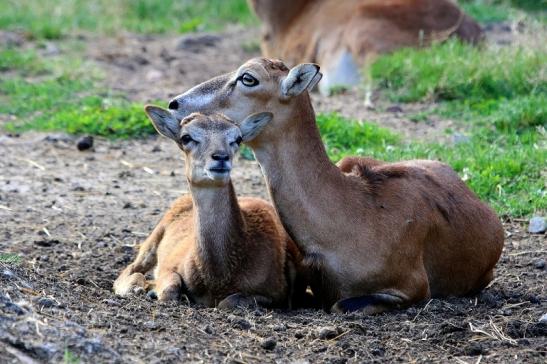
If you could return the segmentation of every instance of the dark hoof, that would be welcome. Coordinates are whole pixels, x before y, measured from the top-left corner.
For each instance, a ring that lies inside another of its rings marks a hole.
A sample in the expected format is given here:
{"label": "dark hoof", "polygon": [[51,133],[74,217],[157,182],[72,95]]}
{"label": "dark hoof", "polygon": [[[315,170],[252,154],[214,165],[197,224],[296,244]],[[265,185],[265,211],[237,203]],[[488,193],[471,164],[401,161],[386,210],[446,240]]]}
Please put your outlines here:
{"label": "dark hoof", "polygon": [[249,297],[244,296],[236,293],[229,296],[222,300],[217,306],[219,309],[223,309],[230,310],[241,308],[249,308],[257,306],[254,300]]}
{"label": "dark hoof", "polygon": [[331,313],[345,313],[359,311],[365,314],[371,314],[369,315],[380,313],[392,309],[399,309],[402,302],[401,298],[392,295],[384,294],[372,294],[358,297],[354,297],[340,300],[331,307]]}
{"label": "dark hoof", "polygon": [[157,294],[154,290],[151,290],[147,292],[147,297],[153,300],[157,300],[158,299],[158,295]]}

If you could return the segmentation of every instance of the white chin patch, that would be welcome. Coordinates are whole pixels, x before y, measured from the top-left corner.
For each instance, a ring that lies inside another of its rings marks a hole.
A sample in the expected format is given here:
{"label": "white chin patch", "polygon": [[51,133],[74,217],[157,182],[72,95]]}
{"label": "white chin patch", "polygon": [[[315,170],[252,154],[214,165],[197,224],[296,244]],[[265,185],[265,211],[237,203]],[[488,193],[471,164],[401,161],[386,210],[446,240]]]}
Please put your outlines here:
{"label": "white chin patch", "polygon": [[350,52],[344,49],[333,62],[325,66],[322,79],[318,86],[320,93],[325,96],[329,96],[333,89],[340,87],[346,88],[350,88],[359,84],[361,80],[359,69]]}

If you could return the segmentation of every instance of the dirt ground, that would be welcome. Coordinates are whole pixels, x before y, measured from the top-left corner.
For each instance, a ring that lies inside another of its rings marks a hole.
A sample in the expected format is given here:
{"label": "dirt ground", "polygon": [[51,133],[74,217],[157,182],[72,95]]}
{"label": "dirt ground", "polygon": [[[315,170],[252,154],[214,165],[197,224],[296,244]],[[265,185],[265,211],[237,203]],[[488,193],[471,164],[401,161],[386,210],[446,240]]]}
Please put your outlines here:
{"label": "dirt ground", "polygon": [[[112,283],[117,275],[134,257],[136,245],[146,237],[171,202],[187,190],[180,153],[172,142],[154,137],[140,140],[112,141],[96,138],[93,150],[80,152],[75,147],[76,138],[62,134],[28,133],[19,136],[0,134],[0,249],[4,262],[11,252],[22,257],[19,263],[0,263],[0,363],[67,362],[226,362],[251,363],[274,362],[312,363],[379,362],[530,362],[545,363],[547,353],[547,322],[539,320],[547,311],[545,286],[547,249],[545,235],[528,235],[524,220],[505,221],[506,243],[493,283],[477,297],[437,299],[403,310],[369,317],[361,314],[336,315],[313,310],[284,311],[259,309],[228,312],[192,306],[184,302],[163,304],[144,297],[120,298],[112,294]],[[163,100],[217,74],[231,70],[258,52],[249,31],[233,29],[220,35],[201,37],[150,37],[127,35],[112,39],[87,38],[89,59],[103,69],[106,85],[139,102]],[[410,114],[429,105],[380,105],[380,110],[393,106],[391,111],[365,111],[359,91],[329,99],[313,96],[318,110],[341,112],[345,115],[373,121],[404,133],[410,138],[438,138],[452,122],[444,120],[418,123],[410,122]],[[237,194],[267,197],[258,164],[240,158],[232,174]]]}

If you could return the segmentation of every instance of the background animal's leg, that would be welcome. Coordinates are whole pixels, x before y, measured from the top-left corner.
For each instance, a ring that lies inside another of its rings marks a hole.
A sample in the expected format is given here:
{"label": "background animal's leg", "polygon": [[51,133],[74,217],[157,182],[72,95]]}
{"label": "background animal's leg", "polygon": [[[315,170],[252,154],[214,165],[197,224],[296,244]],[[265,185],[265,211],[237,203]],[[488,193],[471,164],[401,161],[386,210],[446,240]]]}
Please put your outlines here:
{"label": "background animal's leg", "polygon": [[405,300],[402,298],[394,295],[382,293],[376,293],[378,294],[373,294],[343,299],[335,303],[331,308],[331,312],[343,313],[355,311],[360,311],[366,314],[375,314],[394,309],[398,309],[405,306]]}
{"label": "background animal's leg", "polygon": [[177,272],[171,271],[163,271],[159,273],[155,283],[155,290],[157,297],[159,301],[163,301],[178,300],[183,292],[183,287],[184,287],[182,278]]}
{"label": "background animal's leg", "polygon": [[115,294],[122,296],[142,291],[146,288],[146,281],[144,275],[156,265],[157,260],[156,251],[162,239],[164,230],[163,226],[158,225],[151,234],[139,248],[139,252],[134,262],[132,263],[123,270],[115,281],[113,286]]}
{"label": "background animal's leg", "polygon": [[372,110],[376,108],[372,100],[374,86],[372,74],[372,66],[374,62],[377,58],[377,54],[371,53],[366,55],[364,62],[363,71],[363,76],[365,91],[365,96],[364,105],[367,109]]}
{"label": "background animal's leg", "polygon": [[346,49],[342,49],[338,55],[332,57],[333,59],[329,64],[325,64],[324,67],[323,77],[321,81],[318,85],[320,93],[325,96],[329,96],[334,91],[338,88],[350,88],[359,84],[361,80],[359,68],[352,54]]}
{"label": "background animal's leg", "polygon": [[220,302],[217,307],[223,309],[245,308],[254,307],[258,306],[267,307],[271,306],[273,302],[271,298],[265,296],[257,295],[245,295],[240,293],[236,293],[227,297]]}

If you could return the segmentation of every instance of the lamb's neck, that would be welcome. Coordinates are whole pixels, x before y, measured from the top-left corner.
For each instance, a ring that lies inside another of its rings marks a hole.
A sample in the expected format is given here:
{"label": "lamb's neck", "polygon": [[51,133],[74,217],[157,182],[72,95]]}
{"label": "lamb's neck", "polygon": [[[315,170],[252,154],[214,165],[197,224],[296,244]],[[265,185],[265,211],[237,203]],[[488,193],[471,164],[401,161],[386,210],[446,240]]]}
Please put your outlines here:
{"label": "lamb's neck", "polygon": [[307,252],[316,251],[316,244],[320,244],[321,227],[326,226],[324,216],[330,213],[341,216],[340,211],[344,210],[344,206],[339,206],[340,200],[336,198],[337,192],[348,182],[344,175],[328,158],[315,121],[315,114],[306,94],[299,102],[299,107],[295,107],[285,131],[278,137],[269,140],[265,140],[253,146],[253,150],[262,170],[272,199],[286,229],[299,246]]}
{"label": "lamb's neck", "polygon": [[238,244],[243,241],[242,237],[244,233],[244,222],[243,218],[232,183],[230,182],[226,186],[218,187],[200,187],[190,185],[194,209],[194,221],[196,241],[200,256],[204,263],[204,267],[208,267],[215,270],[215,274],[227,273],[230,268],[230,256],[234,256],[239,248]]}

